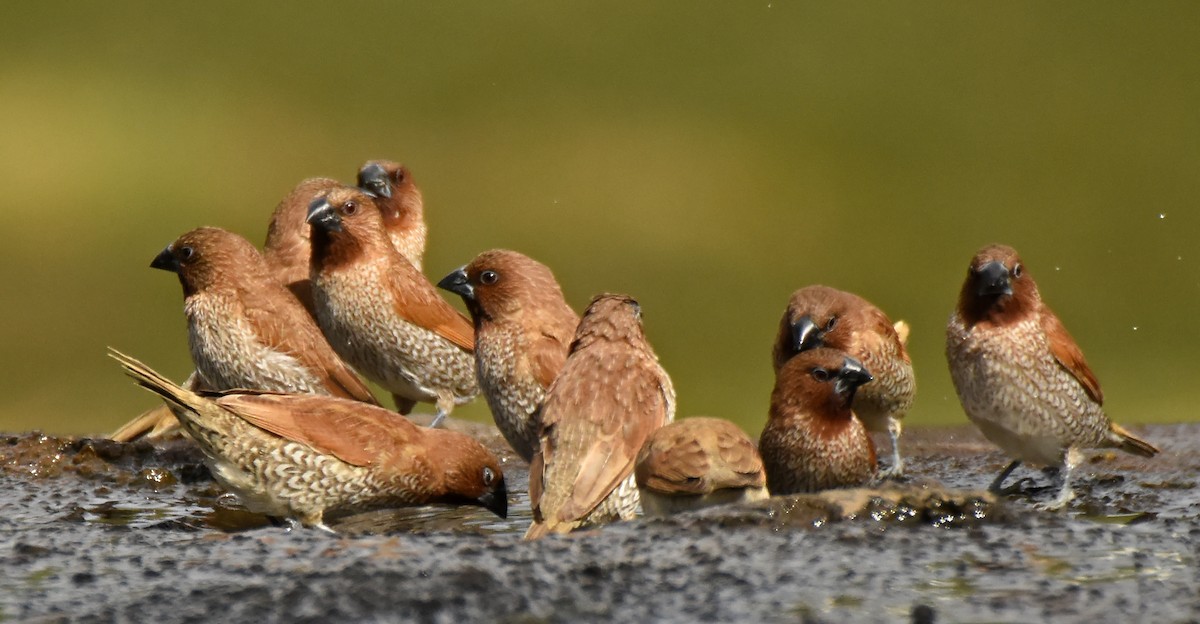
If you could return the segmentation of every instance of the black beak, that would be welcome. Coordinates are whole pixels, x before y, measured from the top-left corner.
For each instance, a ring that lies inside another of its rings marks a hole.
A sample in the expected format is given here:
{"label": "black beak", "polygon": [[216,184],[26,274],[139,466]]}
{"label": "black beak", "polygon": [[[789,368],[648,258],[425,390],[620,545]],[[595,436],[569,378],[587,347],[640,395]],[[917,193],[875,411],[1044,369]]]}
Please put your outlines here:
{"label": "black beak", "polygon": [[810,316],[806,314],[791,325],[793,342],[793,346],[797,352],[801,352],[823,346],[823,333]]}
{"label": "black beak", "polygon": [[467,274],[464,266],[452,272],[439,281],[437,285],[440,288],[458,294],[465,300],[474,300],[474,291],[473,286],[469,283]]}
{"label": "black beak", "polygon": [[392,194],[392,190],[388,175],[382,166],[375,164],[371,164],[360,169],[357,180],[358,187],[368,193],[377,197],[387,198],[391,198]]}
{"label": "black beak", "polygon": [[154,258],[149,267],[177,273],[181,269],[179,261],[174,256],[170,245],[168,245]]}
{"label": "black beak", "polygon": [[853,358],[846,356],[842,367],[837,376],[835,384],[835,391],[846,397],[851,402],[858,387],[875,379],[863,366],[860,362]]}
{"label": "black beak", "polygon": [[507,509],[508,505],[506,485],[502,477],[496,488],[477,499],[478,503],[485,508],[491,511],[504,520],[507,516]]}
{"label": "black beak", "polygon": [[339,232],[343,231],[342,221],[336,211],[326,198],[317,198],[310,204],[306,220],[310,224],[326,231],[335,232]]}
{"label": "black beak", "polygon": [[1008,269],[1000,261],[992,261],[981,267],[977,273],[977,296],[985,296],[1013,295]]}

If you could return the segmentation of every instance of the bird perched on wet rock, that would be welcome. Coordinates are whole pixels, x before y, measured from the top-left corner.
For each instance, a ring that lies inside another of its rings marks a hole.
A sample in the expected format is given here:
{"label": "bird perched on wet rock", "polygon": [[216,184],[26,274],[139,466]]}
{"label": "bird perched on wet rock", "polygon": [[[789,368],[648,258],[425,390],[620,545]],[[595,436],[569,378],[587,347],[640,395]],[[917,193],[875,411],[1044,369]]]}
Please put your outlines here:
{"label": "bird perched on wet rock", "polygon": [[498,459],[480,443],[460,432],[421,428],[383,408],[332,397],[249,391],[197,393],[181,388],[138,361],[114,350],[111,355],[138,384],[160,396],[199,445],[215,478],[253,512],[297,520],[305,526],[327,529],[326,518],[376,509],[435,503],[482,506],[505,518],[507,511],[507,491]]}
{"label": "bird perched on wet rock", "polygon": [[991,244],[978,251],[972,259],[954,311],[947,326],[946,353],[952,378],[965,413],[987,438],[1015,459],[991,484],[992,491],[999,491],[1005,478],[1022,462],[1063,468],[1061,491],[1048,508],[1061,508],[1074,497],[1069,475],[1081,460],[1081,448],[1114,448],[1145,457],[1153,457],[1159,449],[1111,422],[1102,410],[1103,396],[1100,386],[1077,344],[1058,318],[1042,300],[1037,285],[1013,247]]}
{"label": "bird perched on wet rock", "polygon": [[691,417],[665,426],[655,431],[643,446],[636,462],[635,475],[644,512],[648,515],[665,516],[715,505],[761,500],[767,497],[766,476],[762,460],[753,442],[738,426],[726,420],[706,417]]}
{"label": "bird perched on wet rock", "polygon": [[872,374],[874,381],[861,387],[855,395],[853,410],[869,431],[889,432],[893,450],[891,465],[881,476],[899,476],[903,474],[904,466],[899,443],[902,430],[902,420],[912,405],[915,392],[915,381],[912,364],[902,339],[893,323],[880,309],[857,295],[825,286],[814,285],[797,290],[791,297],[781,321],[773,355],[776,373],[795,353],[823,346],[842,351],[861,362]]}
{"label": "bird perched on wet rock", "polygon": [[567,303],[553,273],[544,265],[515,251],[491,250],[479,254],[470,263],[446,276],[437,286],[462,296],[474,322],[476,368],[479,385],[500,431],[521,457],[530,462],[539,444],[540,412],[547,389],[563,367],[579,318]]}
{"label": "bird perched on wet rock", "polygon": [[859,387],[872,380],[872,376],[858,361],[841,351],[821,347],[801,352],[785,362],[777,373],[767,422],[760,437],[759,449],[766,471],[768,489],[772,495],[812,492],[827,489],[861,486],[876,475],[876,458],[873,444],[863,424],[853,413],[851,405]]}
{"label": "bird perched on wet rock", "polygon": [[159,253],[150,266],[176,273],[182,286],[191,355],[205,388],[216,390],[240,388],[331,395],[375,404],[375,399],[362,381],[340,360],[298,300],[272,275],[257,249],[240,236],[219,228],[205,227],[186,232]]}
{"label": "bird perched on wet rock", "polygon": [[434,286],[392,246],[383,229],[383,219],[373,197],[358,188],[342,187],[330,191],[310,205],[307,220],[312,226],[311,280],[318,323],[338,354],[358,371],[393,393],[400,413],[408,414],[417,401],[436,403],[435,427],[458,405],[469,401],[478,394],[474,356],[474,334],[470,321],[439,296]]}
{"label": "bird perched on wet rock", "polygon": [[383,160],[365,162],[357,174],[357,186],[377,198],[376,204],[383,217],[384,228],[393,245],[417,270],[421,272],[426,245],[427,229],[423,214],[423,197],[408,168],[399,163]]}
{"label": "bird perched on wet rock", "polygon": [[550,388],[543,404],[540,446],[530,466],[530,494],[534,519],[525,539],[536,539],[550,533],[566,533],[579,527],[635,517],[639,498],[633,476],[634,462],[650,433],[674,419],[675,393],[670,380],[645,337],[638,303],[627,295],[603,294],[594,298],[581,319],[565,365]]}

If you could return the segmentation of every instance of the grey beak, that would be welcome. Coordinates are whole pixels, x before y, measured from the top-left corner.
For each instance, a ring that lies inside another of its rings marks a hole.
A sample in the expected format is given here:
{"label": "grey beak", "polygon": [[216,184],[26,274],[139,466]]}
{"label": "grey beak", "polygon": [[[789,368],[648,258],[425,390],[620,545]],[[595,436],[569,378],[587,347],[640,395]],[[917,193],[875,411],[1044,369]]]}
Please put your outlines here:
{"label": "grey beak", "polygon": [[174,256],[170,245],[168,245],[154,258],[149,267],[168,271],[178,273],[180,269],[180,263]]}
{"label": "grey beak", "polygon": [[838,393],[848,397],[848,400],[853,400],[854,395],[859,386],[872,381],[874,378],[857,359],[846,357],[842,367],[838,374],[835,389]]}
{"label": "grey beak", "polygon": [[392,187],[387,173],[381,165],[373,164],[365,167],[359,172],[357,180],[359,188],[376,197],[391,198],[392,194]]}
{"label": "grey beak", "polygon": [[798,352],[801,352],[822,346],[823,344],[823,333],[819,327],[815,324],[810,315],[806,314],[791,325],[793,344],[794,349]]}
{"label": "grey beak", "polygon": [[306,220],[306,222],[314,226],[330,232],[340,232],[344,230],[339,216],[334,208],[326,198],[317,198],[310,204]]}
{"label": "grey beak", "polygon": [[977,296],[985,296],[1012,295],[1013,293],[1008,269],[1001,262],[993,261],[981,267],[977,273]]}
{"label": "grey beak", "polygon": [[439,281],[437,285],[440,288],[458,294],[465,300],[474,300],[474,291],[473,286],[469,283],[467,274],[464,266],[452,272]]}

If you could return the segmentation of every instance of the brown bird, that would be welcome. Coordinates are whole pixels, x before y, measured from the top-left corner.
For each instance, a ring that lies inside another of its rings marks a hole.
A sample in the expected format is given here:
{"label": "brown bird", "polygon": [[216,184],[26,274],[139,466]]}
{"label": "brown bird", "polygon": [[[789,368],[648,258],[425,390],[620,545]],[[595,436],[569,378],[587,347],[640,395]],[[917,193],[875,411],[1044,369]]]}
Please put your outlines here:
{"label": "brown bird", "polygon": [[767,474],[767,486],[773,496],[863,485],[876,475],[876,458],[873,444],[862,423],[853,413],[851,404],[859,387],[873,379],[860,362],[841,351],[820,347],[802,352],[785,362],[777,374],[766,425],[760,437],[759,448]]}
{"label": "brown bird", "polygon": [[356,369],[394,394],[400,413],[408,414],[417,401],[436,403],[435,427],[459,404],[468,402],[478,394],[474,358],[474,334],[470,321],[439,296],[434,286],[394,248],[383,231],[382,217],[371,196],[358,188],[343,187],[332,190],[311,204],[307,220],[313,227],[311,278],[318,323],[339,355]]}
{"label": "brown bird", "polygon": [[907,336],[907,325],[893,323],[881,310],[857,295],[825,286],[813,285],[793,292],[781,321],[773,355],[776,373],[796,353],[822,346],[842,351],[861,362],[874,377],[874,381],[860,388],[855,395],[853,410],[869,431],[889,432],[892,444],[891,468],[882,473],[883,477],[902,476],[904,468],[899,442],[902,431],[902,419],[912,406],[915,392],[915,381],[911,361],[897,327]]}
{"label": "brown bird", "polygon": [[691,417],[665,426],[655,431],[642,447],[636,462],[635,475],[644,512],[648,515],[665,516],[715,505],[761,500],[768,497],[764,465],[753,442],[738,426],[726,420],[706,417]]}
{"label": "brown bird", "polygon": [[1100,385],[1076,343],[1057,316],[1043,303],[1036,284],[1015,250],[1005,245],[988,245],[973,257],[955,309],[947,326],[946,356],[959,399],[967,416],[987,438],[1015,459],[991,484],[992,491],[1000,491],[1003,481],[1021,462],[1063,468],[1060,494],[1047,508],[1061,508],[1074,498],[1069,475],[1082,459],[1081,448],[1116,448],[1145,457],[1153,457],[1159,449],[1109,421],[1102,408],[1103,396]]}
{"label": "brown bird", "polygon": [[252,512],[298,520],[302,525],[329,530],[325,519],[375,509],[436,503],[479,505],[504,518],[507,511],[507,491],[498,459],[477,441],[459,432],[421,428],[387,410],[359,402],[330,397],[239,390],[219,393],[197,393],[185,390],[133,358],[110,349],[130,377],[165,401],[200,447],[213,476]]}
{"label": "brown bird", "polygon": [[674,418],[676,392],[643,333],[639,303],[625,295],[603,294],[594,298],[580,321],[565,365],[550,388],[543,405],[540,447],[530,466],[530,492],[534,521],[524,538],[537,539],[551,532],[566,533],[578,527],[634,518],[638,505],[638,495],[633,476],[635,458],[651,433]]}
{"label": "brown bird", "polygon": [[553,273],[544,265],[515,251],[491,250],[478,255],[470,263],[446,276],[437,286],[462,296],[474,321],[477,380],[500,431],[521,457],[530,462],[539,444],[540,412],[546,391],[564,364],[579,318],[567,303]]}
{"label": "brown bird", "polygon": [[421,272],[426,245],[427,229],[423,215],[423,201],[421,192],[415,183],[409,170],[400,163],[383,160],[365,162],[357,174],[357,186],[376,197],[376,204],[383,217],[384,228],[394,246],[417,270]]}
{"label": "brown bird", "polygon": [[311,178],[301,182],[286,196],[280,201],[272,213],[262,254],[270,272],[280,282],[289,288],[311,314],[313,310],[311,290],[309,279],[311,248],[311,229],[306,221],[308,207],[312,201],[330,190],[342,186],[338,181],[328,178]]}
{"label": "brown bird", "polygon": [[219,228],[205,227],[186,232],[159,253],[150,266],[176,273],[183,288],[190,349],[204,388],[215,390],[249,389],[332,395],[375,404],[375,399],[363,382],[339,359],[314,322],[292,294],[274,278],[257,250],[241,236]]}

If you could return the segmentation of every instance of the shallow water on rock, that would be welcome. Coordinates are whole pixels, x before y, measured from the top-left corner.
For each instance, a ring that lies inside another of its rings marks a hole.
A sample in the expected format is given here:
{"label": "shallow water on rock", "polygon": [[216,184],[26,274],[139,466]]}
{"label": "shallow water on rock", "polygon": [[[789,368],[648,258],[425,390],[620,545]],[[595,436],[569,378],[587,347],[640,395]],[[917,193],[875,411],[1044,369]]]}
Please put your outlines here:
{"label": "shallow water on rock", "polygon": [[526,468],[489,428],[460,423],[504,458],[510,516],[504,521],[482,509],[431,506],[350,516],[334,524],[341,535],[275,526],[266,518],[243,511],[212,480],[189,441],[121,444],[24,434],[0,437],[0,561],[0,621],[59,616],[180,622],[222,619],[268,621],[355,619],[443,622],[672,621],[1010,621],[1190,621],[1200,615],[1200,425],[1156,426],[1140,430],[1164,450],[1153,461],[1099,451],[1077,472],[1077,499],[1065,512],[1040,512],[1032,506],[1055,496],[1054,479],[1035,470],[1019,470],[1009,479],[1021,492],[997,501],[981,491],[1007,461],[969,428],[913,430],[905,435],[910,477],[901,483],[816,497],[774,498],[756,505],[713,509],[665,520],[645,519],[526,544],[519,539],[530,521]]}

